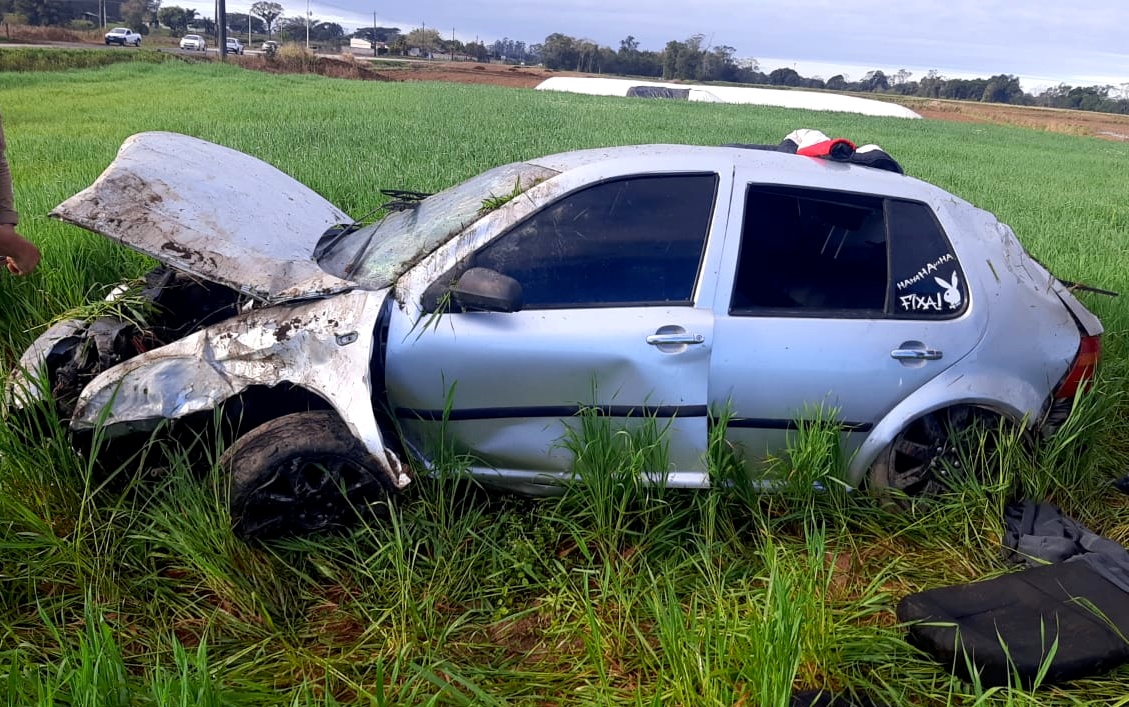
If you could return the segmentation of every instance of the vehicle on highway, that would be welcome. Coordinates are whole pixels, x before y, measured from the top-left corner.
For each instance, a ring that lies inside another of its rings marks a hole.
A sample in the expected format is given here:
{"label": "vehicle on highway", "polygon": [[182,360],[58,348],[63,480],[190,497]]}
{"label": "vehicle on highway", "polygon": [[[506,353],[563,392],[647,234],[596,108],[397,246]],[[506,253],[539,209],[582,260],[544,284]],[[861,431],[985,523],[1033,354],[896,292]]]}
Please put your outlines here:
{"label": "vehicle on highway", "polygon": [[268,40],[263,42],[261,46],[261,50],[265,53],[272,55],[277,52],[281,45],[276,41],[272,40]]}
{"label": "vehicle on highway", "polygon": [[200,51],[206,51],[207,42],[202,36],[194,34],[188,34],[181,38],[179,45],[181,49]]}
{"label": "vehicle on highway", "polygon": [[104,35],[104,40],[106,45],[116,44],[124,46],[130,45],[138,47],[141,45],[141,35],[129,28],[123,27],[119,27],[111,30]]}
{"label": "vehicle on highway", "polygon": [[522,492],[552,493],[571,480],[573,458],[565,441],[593,410],[625,429],[656,424],[668,446],[645,480],[698,489],[713,484],[708,451],[719,440],[759,483],[765,456],[783,454],[798,426],[816,410],[832,411],[848,464],[846,484],[889,487],[912,497],[942,492],[959,466],[968,434],[994,430],[1003,420],[1045,437],[1059,429],[1098,363],[1102,325],[1063,284],[1026,253],[1012,231],[988,213],[937,187],[910,177],[884,152],[799,134],[782,152],[745,146],[640,145],[579,150],[502,165],[433,195],[388,189],[384,217],[361,224],[280,170],[245,154],[188,136],[158,132],[133,135],[94,184],[57,207],[51,214],[158,259],[164,266],[133,291],[150,319],[68,320],[50,327],[20,359],[29,378],[14,377],[7,398],[15,409],[52,398],[76,435],[100,429],[111,443],[164,429],[205,429],[221,416],[234,439],[224,455],[235,529],[247,538],[312,531],[338,524],[359,506],[411,483],[407,454],[431,465],[439,448],[458,454],[481,482]]}
{"label": "vehicle on highway", "polygon": [[233,37],[227,37],[226,42],[226,52],[230,54],[237,54],[241,55],[244,54],[244,47],[238,39]]}

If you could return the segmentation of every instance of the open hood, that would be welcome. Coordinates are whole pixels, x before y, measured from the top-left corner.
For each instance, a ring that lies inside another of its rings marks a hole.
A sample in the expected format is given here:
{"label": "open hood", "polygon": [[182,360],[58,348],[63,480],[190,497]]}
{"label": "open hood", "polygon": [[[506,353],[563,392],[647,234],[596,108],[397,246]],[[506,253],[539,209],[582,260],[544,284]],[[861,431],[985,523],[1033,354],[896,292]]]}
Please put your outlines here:
{"label": "open hood", "polygon": [[116,158],[91,186],[57,206],[49,215],[102,235],[178,269],[230,287],[267,303],[332,294],[354,288],[356,284],[324,272],[311,257],[320,236],[330,225],[353,222],[349,217],[315,192],[274,167],[249,155],[190,136],[164,132],[149,132],[132,135],[123,144]]}

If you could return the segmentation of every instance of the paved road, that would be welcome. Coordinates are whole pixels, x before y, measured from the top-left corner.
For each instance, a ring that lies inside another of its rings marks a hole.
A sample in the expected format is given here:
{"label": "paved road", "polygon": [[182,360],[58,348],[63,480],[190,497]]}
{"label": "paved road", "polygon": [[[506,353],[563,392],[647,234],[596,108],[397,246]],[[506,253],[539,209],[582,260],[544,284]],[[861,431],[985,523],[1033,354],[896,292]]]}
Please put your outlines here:
{"label": "paved road", "polygon": [[[15,48],[62,49],[82,49],[116,51],[131,51],[137,49],[133,47],[124,47],[117,45],[109,45],[79,42],[41,42],[39,43],[8,43],[0,44],[0,47]],[[200,55],[201,52],[181,49],[177,47],[164,45],[157,46],[153,45],[147,46],[143,38],[141,48],[186,55]],[[262,54],[262,51],[249,48],[244,51],[248,55],[255,55]],[[209,46],[205,53],[211,55],[217,54],[217,47]]]}

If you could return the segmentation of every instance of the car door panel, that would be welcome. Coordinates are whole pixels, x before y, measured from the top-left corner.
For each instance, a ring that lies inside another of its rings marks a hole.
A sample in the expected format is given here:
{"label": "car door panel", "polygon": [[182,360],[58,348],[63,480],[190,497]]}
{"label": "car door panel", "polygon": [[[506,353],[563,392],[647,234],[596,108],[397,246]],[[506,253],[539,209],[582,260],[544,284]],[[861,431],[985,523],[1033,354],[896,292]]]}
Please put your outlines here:
{"label": "car door panel", "polygon": [[[480,238],[476,251],[444,265],[425,260],[415,270],[428,277],[406,277],[405,305],[393,311],[388,335],[387,380],[389,400],[411,443],[427,448],[441,442],[475,459],[476,470],[498,474],[504,482],[542,483],[568,475],[574,454],[564,445],[570,430],[580,430],[580,411],[598,407],[613,429],[638,430],[650,426],[663,433],[668,452],[664,467],[645,471],[676,475],[678,485],[704,486],[707,433],[707,382],[713,334],[713,289],[725,232],[730,186],[729,175],[710,173],[671,178],[696,180],[697,187],[672,189],[674,204],[664,203],[662,190],[642,196],[629,189],[610,201],[631,207],[623,212],[606,211],[604,201],[582,200],[584,185],[568,190],[551,183],[542,185],[550,198],[522,222],[499,224],[499,234]],[[420,312],[415,305],[434,281],[453,282],[449,266],[494,268],[524,283],[527,308],[516,312]],[[687,193],[697,193],[699,244],[671,260],[674,244],[685,235],[667,223]],[[598,233],[610,228],[627,241],[617,250],[607,250]],[[544,272],[536,262],[518,263],[537,247],[556,272]],[[637,228],[630,215],[650,211],[659,215],[652,228]],[[617,179],[601,174],[593,187],[613,189]],[[623,177],[637,186],[655,175]],[[637,269],[623,260],[633,254],[641,260]]]}
{"label": "car door panel", "polygon": [[[485,467],[542,472],[567,472],[572,455],[561,445],[568,425],[584,407],[598,407],[618,424],[640,423],[651,417],[660,428],[668,425],[671,469],[699,470],[706,436],[705,412],[706,378],[712,334],[712,311],[688,307],[675,307],[447,314],[434,328],[418,335],[404,330],[405,320],[394,320],[389,340],[410,336],[410,342],[398,348],[400,355],[388,361],[389,399],[395,402],[395,415],[422,441],[429,428],[434,436],[441,429],[460,450],[474,453]],[[678,351],[664,351],[646,341],[648,336],[675,325],[702,337],[701,344],[673,345]]]}
{"label": "car door panel", "polygon": [[[962,282],[959,292],[952,286],[958,267],[952,254],[905,255],[894,246],[906,229],[886,195],[855,196],[799,189],[795,191],[797,207],[779,207],[782,215],[770,213],[789,198],[789,190],[768,190],[773,199],[734,198],[729,222],[743,232],[728,240],[723,262],[730,265],[719,279],[716,307],[715,338],[710,368],[710,404],[714,414],[727,416],[727,438],[750,462],[781,454],[794,439],[798,420],[831,419],[839,426],[845,451],[849,454],[865,439],[866,433],[904,398],[970,352],[983,333],[983,320]],[[814,254],[759,240],[758,229],[776,229],[780,240],[802,239],[815,222],[828,236]],[[883,225],[833,214],[841,204],[874,214],[882,204]],[[873,267],[837,267],[836,259],[852,251],[874,258]],[[738,177],[736,192],[763,189],[755,176]],[[741,252],[743,238],[766,261],[750,268],[744,265],[754,252]],[[903,254],[885,264],[878,259],[879,247]]]}

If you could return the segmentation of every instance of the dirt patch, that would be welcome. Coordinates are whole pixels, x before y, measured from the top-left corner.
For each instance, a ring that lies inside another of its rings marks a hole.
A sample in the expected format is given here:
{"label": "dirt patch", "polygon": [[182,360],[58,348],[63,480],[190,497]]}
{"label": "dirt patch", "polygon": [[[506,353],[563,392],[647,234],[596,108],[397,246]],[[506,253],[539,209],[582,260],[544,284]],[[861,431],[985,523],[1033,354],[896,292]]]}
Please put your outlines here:
{"label": "dirt patch", "polygon": [[303,73],[314,73],[325,77],[374,81],[397,81],[401,79],[387,75],[373,68],[369,63],[348,58],[341,58],[330,56],[306,57],[298,61],[284,57],[248,56],[230,57],[226,58],[244,68],[276,74]]}
{"label": "dirt patch", "polygon": [[1129,141],[1129,116],[1086,111],[942,100],[916,100],[904,101],[905,105],[928,119],[1012,126],[1075,135],[1090,136],[1113,141]]}
{"label": "dirt patch", "polygon": [[387,71],[387,74],[408,81],[442,81],[458,83],[497,85],[516,88],[534,88],[549,77],[559,75],[584,75],[558,72],[537,68],[491,64],[439,62],[417,62],[412,65]]}

